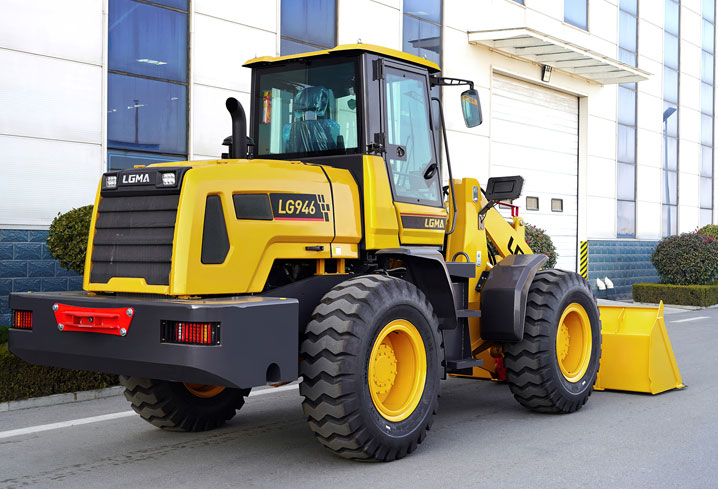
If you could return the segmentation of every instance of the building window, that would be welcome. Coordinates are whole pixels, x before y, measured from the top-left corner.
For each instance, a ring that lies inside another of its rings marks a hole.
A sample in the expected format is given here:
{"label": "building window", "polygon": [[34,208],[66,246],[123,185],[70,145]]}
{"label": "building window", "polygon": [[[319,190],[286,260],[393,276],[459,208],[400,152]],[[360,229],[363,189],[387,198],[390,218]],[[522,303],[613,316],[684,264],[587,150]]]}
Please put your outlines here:
{"label": "building window", "polygon": [[187,121],[188,37],[187,0],[155,0],[150,4],[140,0],[109,0],[108,60],[108,100],[107,111],[108,151],[108,169],[130,168],[134,165],[185,159],[187,152]]}
{"label": "building window", "polygon": [[678,226],[678,155],[679,147],[678,126],[680,50],[679,46],[680,32],[680,0],[665,0],[664,47],[664,84],[663,129],[664,133],[662,193],[662,236],[677,234]]}
{"label": "building window", "polygon": [[703,0],[702,18],[702,49],[703,67],[701,75],[701,141],[702,161],[700,175],[700,226],[713,223],[714,192],[714,151],[713,147],[714,137],[714,106],[715,84],[714,80],[715,60],[715,0]]}
{"label": "building window", "polygon": [[[442,18],[443,0],[403,0],[403,38],[402,51],[424,58],[441,66],[442,42]],[[440,122],[438,112],[435,107],[431,110],[432,124],[434,131],[433,136],[438,153],[441,154]],[[441,98],[441,91],[439,86],[431,87],[430,94],[432,98]]]}
{"label": "building window", "polygon": [[332,48],[336,46],[336,0],[281,0],[281,27],[280,54],[284,56]]}
{"label": "building window", "polygon": [[[618,109],[617,166],[616,178],[617,184],[617,237],[635,237],[636,221],[636,163],[637,159],[636,140],[637,88],[636,83],[627,83],[618,85],[617,100]],[[623,62],[632,66],[637,66],[637,0],[621,0],[619,6],[619,59]]]}
{"label": "building window", "polygon": [[585,30],[587,30],[588,4],[588,0],[564,0],[564,21],[570,24]]}
{"label": "building window", "polygon": [[442,14],[442,0],[404,0],[403,7],[403,51],[429,60],[439,65],[441,64]]}
{"label": "building window", "polygon": [[539,209],[539,197],[530,196],[526,196],[526,209],[529,211],[538,211]]}

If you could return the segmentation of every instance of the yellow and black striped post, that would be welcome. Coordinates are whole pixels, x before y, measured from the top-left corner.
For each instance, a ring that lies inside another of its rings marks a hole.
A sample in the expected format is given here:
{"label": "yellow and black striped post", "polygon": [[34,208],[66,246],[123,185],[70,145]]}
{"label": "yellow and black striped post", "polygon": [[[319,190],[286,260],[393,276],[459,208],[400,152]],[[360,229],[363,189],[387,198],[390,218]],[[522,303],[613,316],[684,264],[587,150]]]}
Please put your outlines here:
{"label": "yellow and black striped post", "polygon": [[580,265],[579,269],[580,271],[580,275],[585,279],[587,279],[588,257],[588,241],[580,241]]}

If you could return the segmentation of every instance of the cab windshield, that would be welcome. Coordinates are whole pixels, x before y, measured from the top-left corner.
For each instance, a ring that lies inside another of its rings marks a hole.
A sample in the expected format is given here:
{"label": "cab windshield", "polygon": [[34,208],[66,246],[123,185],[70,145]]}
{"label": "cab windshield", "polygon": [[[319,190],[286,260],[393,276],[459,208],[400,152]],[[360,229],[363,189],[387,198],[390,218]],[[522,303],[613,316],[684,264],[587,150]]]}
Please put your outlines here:
{"label": "cab windshield", "polygon": [[307,62],[294,69],[285,65],[259,74],[255,118],[257,141],[257,156],[284,154],[301,155],[356,153],[358,149],[357,81],[355,61],[343,61],[330,64]]}

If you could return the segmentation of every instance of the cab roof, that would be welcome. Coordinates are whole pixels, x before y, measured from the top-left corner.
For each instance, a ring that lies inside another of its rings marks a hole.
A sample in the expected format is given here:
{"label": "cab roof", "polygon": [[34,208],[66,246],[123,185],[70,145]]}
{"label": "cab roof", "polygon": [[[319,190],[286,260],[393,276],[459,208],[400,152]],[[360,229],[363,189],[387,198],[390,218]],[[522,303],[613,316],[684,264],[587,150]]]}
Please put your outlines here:
{"label": "cab roof", "polygon": [[432,73],[439,72],[440,69],[438,65],[421,57],[396,50],[375,45],[367,44],[346,44],[337,46],[331,49],[277,57],[267,56],[259,57],[246,61],[243,66],[248,67],[265,66],[270,64],[288,60],[299,59],[317,56],[336,55],[350,54],[352,52],[363,52],[375,54],[386,57],[393,58],[425,67]]}

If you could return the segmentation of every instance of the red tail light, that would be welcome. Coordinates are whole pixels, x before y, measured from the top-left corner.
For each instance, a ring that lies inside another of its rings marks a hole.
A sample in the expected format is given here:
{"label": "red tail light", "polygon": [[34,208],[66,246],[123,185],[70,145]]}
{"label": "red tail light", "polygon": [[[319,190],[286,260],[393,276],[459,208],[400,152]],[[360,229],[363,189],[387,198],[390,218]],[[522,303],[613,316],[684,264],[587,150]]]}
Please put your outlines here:
{"label": "red tail light", "polygon": [[175,321],[162,321],[162,343],[169,343],[194,344],[203,345],[217,345],[220,341],[220,323],[179,322]]}
{"label": "red tail light", "polygon": [[14,310],[13,313],[13,323],[11,327],[21,329],[32,329],[32,323],[33,315],[32,311]]}

